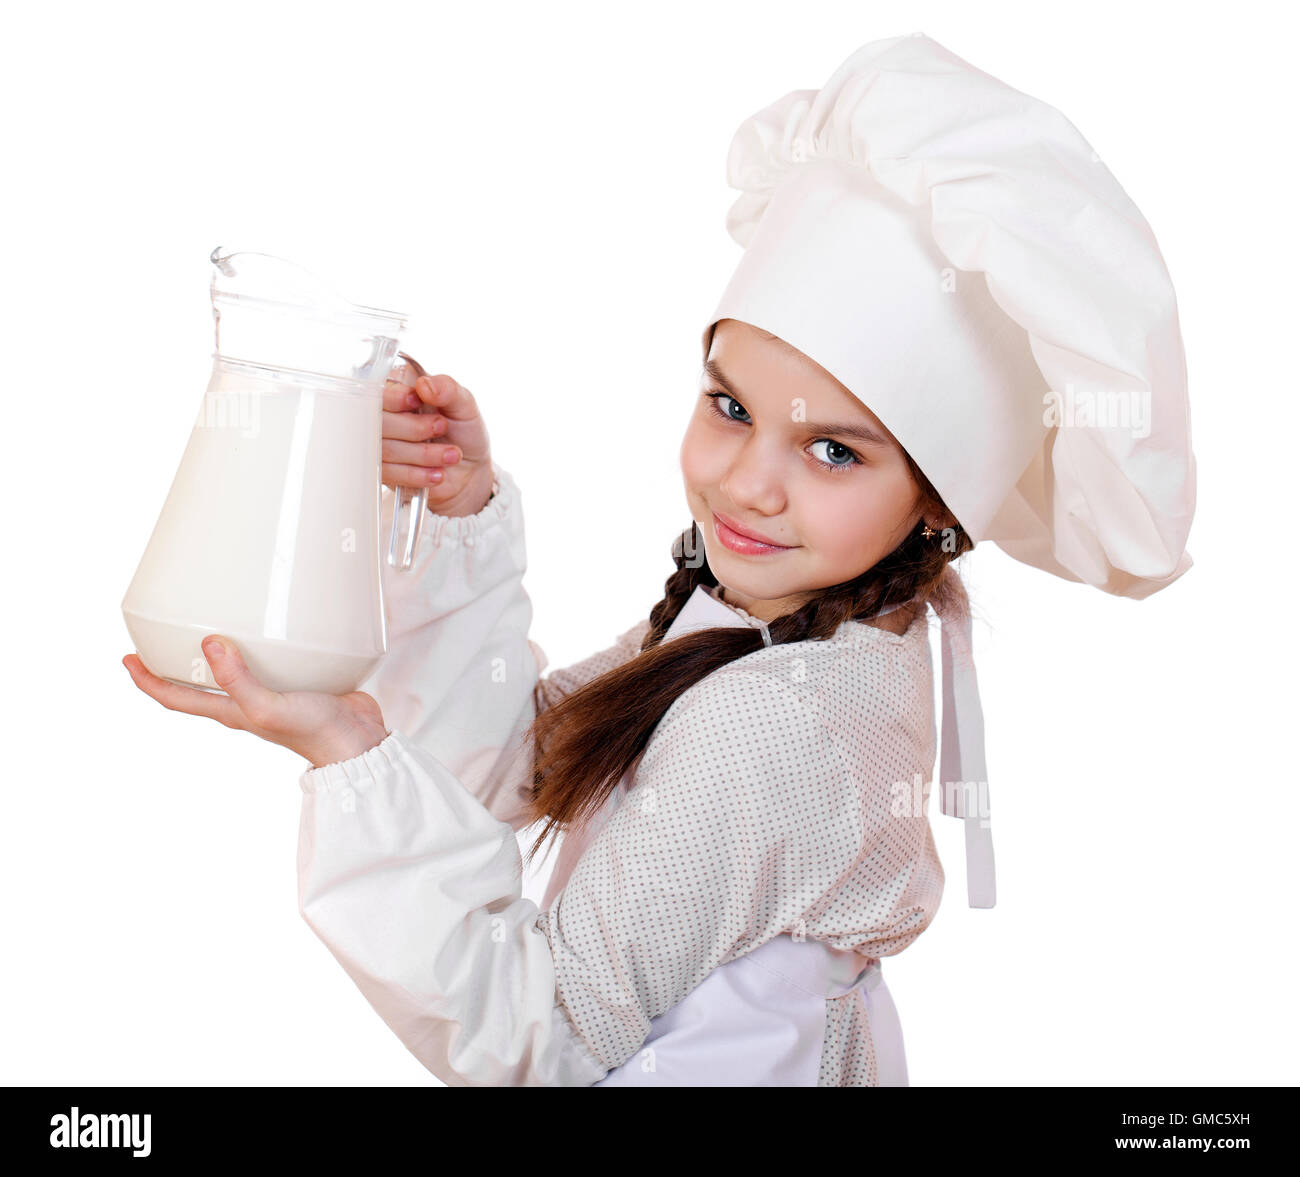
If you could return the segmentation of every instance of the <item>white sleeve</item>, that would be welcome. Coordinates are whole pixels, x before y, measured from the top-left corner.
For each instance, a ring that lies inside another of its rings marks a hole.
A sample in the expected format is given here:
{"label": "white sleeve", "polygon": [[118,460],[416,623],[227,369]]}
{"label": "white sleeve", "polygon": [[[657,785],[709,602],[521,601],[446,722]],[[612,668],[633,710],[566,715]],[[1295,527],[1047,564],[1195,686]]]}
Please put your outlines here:
{"label": "white sleeve", "polygon": [[512,826],[495,819],[440,761],[394,730],[379,745],[352,759],[306,771],[299,780],[304,794],[298,854],[300,912],[384,1021],[426,1068],[449,1086],[588,1086],[606,1073],[567,1027],[555,1000],[555,981],[548,942],[536,925],[537,905],[521,896],[521,856]]}
{"label": "white sleeve", "polygon": [[714,968],[801,924],[881,837],[888,836],[890,791],[864,790],[808,699],[771,676],[725,668],[702,681],[668,711],[637,769],[635,786],[583,855],[563,892],[545,913],[521,895],[519,850],[512,829],[492,817],[446,766],[396,732],[356,759],[305,771],[298,882],[302,914],[390,1027],[428,1069],[451,1086],[591,1085],[634,1054],[649,1034],[651,1019],[673,1007]]}
{"label": "white sleeve", "polygon": [[[533,690],[538,678],[540,653],[529,640],[533,606],[521,582],[527,565],[521,493],[511,476],[494,462],[495,494],[481,511],[469,517],[446,517],[427,512],[411,568],[401,571],[380,560],[387,629],[387,654],[358,689],[376,697],[389,730],[400,730],[412,743],[432,752],[494,815],[518,830],[527,824],[521,787],[531,785],[531,749],[525,756],[520,740],[534,718]],[[381,535],[385,552],[397,495],[386,487],[381,500]]]}

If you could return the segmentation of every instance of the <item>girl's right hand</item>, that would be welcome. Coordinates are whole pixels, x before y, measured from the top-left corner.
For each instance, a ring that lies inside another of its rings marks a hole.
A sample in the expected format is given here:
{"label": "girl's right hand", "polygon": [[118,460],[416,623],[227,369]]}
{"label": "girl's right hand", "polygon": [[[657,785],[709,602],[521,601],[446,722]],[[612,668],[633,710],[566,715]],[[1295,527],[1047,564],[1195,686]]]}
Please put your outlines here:
{"label": "girl's right hand", "polygon": [[400,361],[393,369],[384,388],[382,436],[382,483],[391,487],[428,488],[428,508],[436,514],[451,517],[478,514],[491,498],[493,480],[488,433],[472,394],[447,374],[418,377],[408,363]]}

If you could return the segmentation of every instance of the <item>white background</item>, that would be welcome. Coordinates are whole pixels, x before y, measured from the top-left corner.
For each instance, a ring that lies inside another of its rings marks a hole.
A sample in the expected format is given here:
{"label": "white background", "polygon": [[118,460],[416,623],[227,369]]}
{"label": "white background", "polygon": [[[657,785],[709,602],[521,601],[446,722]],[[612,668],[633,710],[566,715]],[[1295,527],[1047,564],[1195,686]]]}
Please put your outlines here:
{"label": "white background", "polygon": [[10,530],[2,842],[0,1081],[11,1084],[437,1084],[377,1017],[297,913],[295,867],[301,757],[242,733],[163,709],[136,689],[119,661],[131,648],[119,608],[188,437],[211,365],[208,254],[216,244],[277,253],[331,276],[353,299],[410,313],[409,349],[477,394],[499,459],[524,488],[536,639],[558,667],[606,645],[659,600],[673,536],[688,523],[676,452],[697,389],[699,333],[740,253],[726,233],[725,152],[740,121],[794,88],[816,88],[861,43],[920,30],[985,71],[1062,109],[1089,140],[1153,225],[1177,289],[1190,373],[1200,504],[1189,544],[1196,566],[1169,590],[1137,603],[1057,580],[983,546],[969,559],[1000,886],[995,910],[966,908],[960,824],[931,811],[950,885],[931,929],[884,968],[903,1022],[913,1085],[1238,1085],[1294,1082],[1295,1016],[1294,526],[1282,479],[1295,470],[1293,64],[1273,6],[964,4],[770,3],[655,4],[238,3],[45,5],[9,11],[3,41],[4,139],[5,517]]}

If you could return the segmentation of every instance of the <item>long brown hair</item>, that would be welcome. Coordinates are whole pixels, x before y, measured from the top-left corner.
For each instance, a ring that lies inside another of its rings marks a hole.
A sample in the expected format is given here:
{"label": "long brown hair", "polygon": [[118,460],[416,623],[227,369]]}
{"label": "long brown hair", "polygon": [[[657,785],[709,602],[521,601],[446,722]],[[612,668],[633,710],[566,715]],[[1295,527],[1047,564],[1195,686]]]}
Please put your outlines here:
{"label": "long brown hair", "polygon": [[[663,599],[651,609],[650,624],[638,655],[546,708],[540,686],[534,691],[538,715],[523,739],[533,743],[534,784],[530,810],[532,821],[545,823],[526,855],[529,862],[554,830],[585,821],[598,810],[644,751],[657,724],[679,695],[717,669],[764,646],[760,629],[749,626],[708,628],[662,643],[665,633],[697,586],[716,587],[695,522],[674,543],[675,572],[666,580]],[[824,589],[802,606],[767,625],[773,645],[830,638],[846,620],[870,622],[885,608],[910,602],[931,603],[941,613],[963,614],[969,607],[961,581],[949,564],[975,546],[959,524],[926,539],[919,524],[893,552],[852,580]],[[946,519],[952,518],[934,488],[910,456],[903,451],[924,502]]]}

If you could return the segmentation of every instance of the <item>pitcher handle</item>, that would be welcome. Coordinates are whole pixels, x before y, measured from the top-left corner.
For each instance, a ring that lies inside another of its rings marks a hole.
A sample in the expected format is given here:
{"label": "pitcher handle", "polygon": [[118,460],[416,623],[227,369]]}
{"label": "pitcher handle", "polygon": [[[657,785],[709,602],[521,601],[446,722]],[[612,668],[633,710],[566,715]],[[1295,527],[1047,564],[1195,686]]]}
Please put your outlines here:
{"label": "pitcher handle", "polygon": [[[407,487],[397,487],[386,563],[401,570],[409,570],[413,564],[414,554],[421,532],[427,503],[427,488],[414,489]],[[399,562],[397,554],[401,524],[401,509],[411,501],[410,522],[402,555]],[[407,362],[413,369],[418,377],[427,376],[427,372],[413,357],[404,352],[398,352],[398,358]]]}

